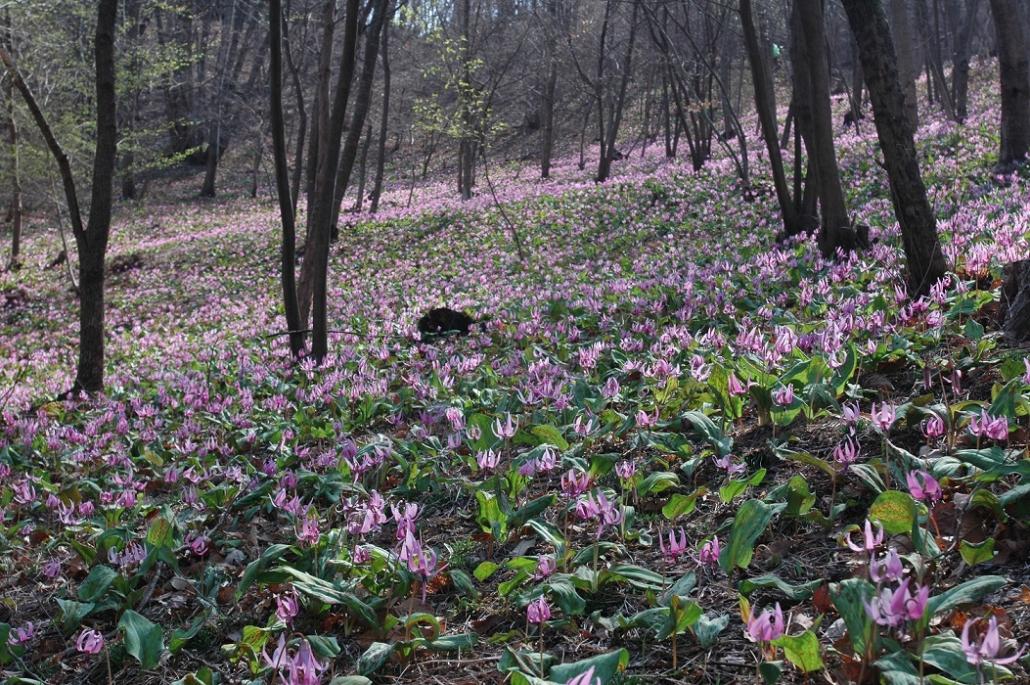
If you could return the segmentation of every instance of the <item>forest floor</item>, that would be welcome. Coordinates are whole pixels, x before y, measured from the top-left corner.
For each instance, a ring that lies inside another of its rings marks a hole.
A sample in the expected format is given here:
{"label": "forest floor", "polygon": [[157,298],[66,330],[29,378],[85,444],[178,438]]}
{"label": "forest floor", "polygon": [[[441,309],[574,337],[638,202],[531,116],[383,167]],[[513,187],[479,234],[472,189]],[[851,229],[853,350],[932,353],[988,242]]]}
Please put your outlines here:
{"label": "forest floor", "polygon": [[[280,682],[365,683],[568,683],[587,671],[606,683],[860,682],[965,683],[1030,677],[1025,663],[974,667],[963,657],[961,632],[976,640],[993,616],[1004,640],[999,658],[1030,639],[1030,366],[1025,349],[1007,349],[998,334],[1001,267],[1030,253],[1029,179],[991,176],[998,117],[995,94],[981,88],[965,126],[927,117],[917,142],[953,275],[918,302],[904,296],[898,233],[870,125],[838,138],[850,209],[876,240],[871,249],[830,262],[820,258],[813,238],[777,245],[778,214],[765,178],[756,179],[757,197],[744,199],[728,160],[716,159],[697,175],[653,146],[619,163],[616,178],[598,186],[568,158],[542,183],[530,169],[500,168],[478,197],[463,204],[445,182],[391,189],[379,214],[347,213],[330,266],[331,357],[321,368],[289,358],[278,286],[278,209],[270,199],[186,200],[175,193],[120,209],[110,252],[108,392],[104,398],[47,403],[70,385],[76,338],[75,300],[62,266],[48,268],[60,241],[42,221],[29,230],[24,269],[0,277],[0,670],[14,683],[211,683]],[[414,324],[429,308],[445,305],[485,319],[470,335],[420,343]],[[922,610],[878,626],[862,605],[908,582],[899,605]],[[784,613],[784,637],[755,642],[757,615],[778,605]],[[319,669],[316,680],[286,679],[302,667],[308,646]],[[522,262],[512,244],[516,232],[527,250]]]}

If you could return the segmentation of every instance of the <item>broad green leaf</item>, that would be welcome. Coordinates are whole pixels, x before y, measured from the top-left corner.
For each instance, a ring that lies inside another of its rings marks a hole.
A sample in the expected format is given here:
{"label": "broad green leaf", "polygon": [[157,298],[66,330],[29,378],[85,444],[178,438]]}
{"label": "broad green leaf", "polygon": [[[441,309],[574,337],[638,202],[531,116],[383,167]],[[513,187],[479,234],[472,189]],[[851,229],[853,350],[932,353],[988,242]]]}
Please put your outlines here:
{"label": "broad green leaf", "polygon": [[94,602],[101,599],[118,575],[114,569],[105,565],[101,565],[93,568],[79,587],[78,592],[79,599],[84,602]]}
{"label": "broad green leaf", "polygon": [[382,668],[389,659],[393,653],[394,649],[393,645],[381,642],[373,642],[359,658],[355,667],[359,675],[366,676],[372,675]]}
{"label": "broad green leaf", "polygon": [[734,519],[728,539],[720,555],[719,563],[724,572],[728,573],[737,568],[747,568],[752,558],[755,543],[768,526],[773,517],[785,509],[786,504],[767,504],[760,500],[752,499],[744,502],[740,507]]}
{"label": "broad green leaf", "polygon": [[474,569],[473,574],[474,577],[481,582],[486,580],[500,567],[497,563],[488,560],[482,562]]}
{"label": "broad green leaf", "polygon": [[158,625],[153,623],[140,614],[132,610],[127,610],[123,614],[118,624],[119,630],[124,633],[126,651],[138,661],[144,670],[154,669],[159,663],[161,654],[164,649],[162,628]]}
{"label": "broad green leaf", "polygon": [[541,443],[546,443],[557,447],[559,450],[564,451],[569,449],[569,445],[562,435],[561,431],[556,426],[549,424],[534,426],[531,431],[533,435],[540,439]]}
{"label": "broad green leaf", "polygon": [[916,505],[912,497],[907,493],[892,490],[888,490],[881,493],[870,506],[867,517],[872,521],[881,523],[886,531],[892,535],[910,533],[916,517]]}
{"label": "broad green leaf", "polygon": [[811,597],[823,581],[819,579],[796,585],[792,585],[774,574],[767,574],[741,581],[738,587],[741,595],[748,596],[757,588],[776,588],[788,598],[794,601],[802,601]]}
{"label": "broad green leaf", "polygon": [[807,630],[798,636],[784,635],[772,642],[783,649],[787,660],[804,673],[810,673],[821,669],[823,665],[818,637],[811,630]]}
{"label": "broad green leaf", "polygon": [[629,653],[626,648],[570,663],[552,666],[547,678],[557,683],[565,683],[593,667],[594,671],[594,677],[599,680],[600,685],[608,685],[618,673],[624,671],[629,662]]}
{"label": "broad green leaf", "polygon": [[698,498],[708,493],[708,488],[702,486],[689,495],[685,495],[677,493],[672,495],[662,509],[662,512],[666,519],[672,521],[681,516],[688,515],[695,509]]}
{"label": "broad green leaf", "polygon": [[730,616],[725,614],[709,618],[708,614],[703,614],[698,620],[694,627],[694,632],[702,648],[706,649],[714,645],[722,631],[728,626]]}
{"label": "broad green leaf", "polygon": [[994,557],[994,549],[995,539],[990,537],[979,543],[973,544],[963,540],[960,543],[960,555],[967,565],[972,566],[991,561]]}
{"label": "broad green leaf", "polygon": [[928,606],[930,616],[953,609],[965,604],[971,604],[980,600],[987,595],[1005,586],[1008,581],[1002,576],[991,575],[974,578],[929,599]]}
{"label": "broad green leaf", "polygon": [[65,633],[71,633],[81,625],[82,620],[94,609],[95,605],[93,602],[79,602],[72,600],[65,600],[59,598],[55,600],[58,604],[61,612],[61,620],[62,628]]}
{"label": "broad green leaf", "polygon": [[865,608],[865,603],[871,601],[876,588],[867,581],[861,578],[850,578],[830,586],[830,596],[831,600],[847,627],[847,633],[853,649],[856,654],[864,654],[867,643],[873,634],[874,626]]}

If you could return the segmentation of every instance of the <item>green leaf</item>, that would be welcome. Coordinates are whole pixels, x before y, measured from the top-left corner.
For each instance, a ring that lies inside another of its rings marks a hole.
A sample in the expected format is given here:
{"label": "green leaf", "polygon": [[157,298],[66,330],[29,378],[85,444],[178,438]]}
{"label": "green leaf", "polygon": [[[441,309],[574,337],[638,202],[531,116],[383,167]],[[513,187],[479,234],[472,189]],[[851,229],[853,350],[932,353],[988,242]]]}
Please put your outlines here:
{"label": "green leaf", "polygon": [[281,558],[285,553],[291,549],[291,545],[281,544],[273,544],[262,553],[259,558],[250,562],[246,568],[236,591],[236,595],[237,599],[241,598],[245,592],[256,580],[259,574],[267,568],[269,564]]}
{"label": "green leaf", "polygon": [[81,625],[82,620],[95,608],[95,604],[91,602],[84,603],[71,600],[58,599],[56,599],[60,609],[62,618],[62,629],[67,633],[71,633]]}
{"label": "green leaf", "polygon": [[871,600],[875,590],[874,586],[866,580],[859,578],[850,578],[830,586],[830,596],[831,600],[847,627],[847,632],[853,651],[857,654],[865,654],[867,643],[872,635],[873,625],[864,605]]}
{"label": "green leaf", "polygon": [[783,661],[763,661],[759,666],[759,672],[763,679],[766,685],[776,685],[782,676],[783,670]]}
{"label": "green leaf", "polygon": [[336,658],[340,654],[341,649],[335,637],[331,636],[307,635],[306,637],[311,647],[314,654],[321,659],[326,660],[331,660]]}
{"label": "green leaf", "polygon": [[[983,682],[974,667],[968,663],[962,651],[961,641],[952,633],[927,636],[923,649],[923,659],[926,664],[941,671],[960,683],[978,683]],[[1012,673],[1006,668],[1002,666],[992,667],[988,666],[984,669],[992,676],[990,682],[995,682],[1012,677]]]}
{"label": "green leaf", "polygon": [[177,629],[173,631],[169,641],[168,649],[172,654],[176,653],[189,643],[200,631],[210,616],[210,610],[203,613],[195,619],[187,629]]}
{"label": "green leaf", "polygon": [[727,455],[732,451],[733,441],[723,433],[709,417],[698,411],[689,411],[682,414],[681,418],[688,423],[699,433],[703,436],[706,440],[716,451],[720,457]]}
{"label": "green leaf", "polygon": [[881,493],[870,506],[867,517],[874,522],[879,522],[889,534],[896,535],[910,533],[916,517],[916,505],[912,497],[907,493],[892,490],[888,490]]}
{"label": "green leaf", "polygon": [[780,459],[816,468],[822,471],[832,478],[836,476],[836,470],[832,464],[825,460],[819,458],[806,451],[795,451],[782,446],[775,446],[774,451],[775,455]]}
{"label": "green leaf", "polygon": [[367,677],[358,675],[349,675],[345,676],[339,676],[330,681],[330,685],[373,685],[372,681]]}
{"label": "green leaf", "polygon": [[373,642],[359,658],[356,665],[356,669],[359,675],[366,676],[372,675],[382,668],[389,659],[394,651],[393,645],[381,642]]}
{"label": "green leaf", "polygon": [[280,566],[278,570],[294,577],[294,587],[299,591],[309,596],[329,604],[341,604],[345,606],[371,626],[378,626],[378,620],[373,609],[354,594],[338,587],[329,581],[288,566]]}
{"label": "green leaf", "polygon": [[174,528],[172,523],[169,519],[162,515],[155,518],[152,522],[148,530],[146,538],[146,543],[155,548],[171,548],[173,543],[173,538]]}
{"label": "green leaf", "polygon": [[497,563],[490,561],[483,561],[477,566],[473,572],[474,577],[481,582],[486,580],[500,567]]}
{"label": "green leaf", "polygon": [[123,614],[118,624],[119,629],[124,633],[126,652],[138,660],[144,670],[150,670],[157,666],[164,648],[162,631],[160,626],[153,623],[140,614],[132,610],[127,610]]}
{"label": "green leaf", "polygon": [[978,577],[965,582],[939,595],[930,598],[928,603],[929,615],[932,616],[938,613],[951,610],[965,604],[971,604],[980,600],[985,596],[1005,586],[1008,581],[1003,576],[992,575]]}
{"label": "green leaf", "polygon": [[470,649],[478,642],[478,635],[474,633],[462,633],[460,634],[443,636],[426,644],[432,651],[443,652],[450,652]]}
{"label": "green leaf", "polygon": [[533,435],[540,439],[541,443],[545,443],[550,444],[558,448],[559,450],[564,451],[569,449],[569,444],[564,438],[561,432],[556,426],[549,424],[534,426],[531,431]]}
{"label": "green leaf", "polygon": [[783,635],[772,643],[784,649],[784,653],[788,661],[804,673],[810,673],[823,668],[819,640],[811,630],[807,630],[799,636]]}
{"label": "green leaf", "polygon": [[744,580],[739,584],[739,592],[745,596],[749,596],[756,588],[774,588],[778,590],[791,600],[799,602],[811,597],[821,584],[823,580],[819,579],[796,585],[792,585],[774,574],[767,574]]}
{"label": "green leaf", "polygon": [[768,526],[774,516],[783,511],[787,505],[783,503],[770,505],[760,500],[750,499],[741,505],[733,522],[727,542],[720,555],[719,563],[724,572],[728,573],[737,568],[747,568],[752,558],[755,543]]}
{"label": "green leaf", "polygon": [[702,496],[708,493],[708,489],[702,486],[689,495],[685,495],[677,493],[672,495],[662,509],[662,512],[666,519],[672,521],[681,516],[688,515],[695,510],[697,500]]}
{"label": "green leaf", "polygon": [[477,598],[479,594],[475,587],[471,577],[463,570],[458,569],[450,569],[448,573],[455,587],[462,593],[472,598]]}
{"label": "green leaf", "polygon": [[728,625],[730,616],[725,614],[710,618],[707,614],[703,614],[698,620],[694,628],[694,632],[702,648],[706,649],[714,645],[719,635]]}
{"label": "green leaf", "polygon": [[108,566],[101,565],[93,568],[79,587],[78,592],[79,599],[85,602],[94,602],[100,599],[106,592],[118,575],[114,569]]}
{"label": "green leaf", "polygon": [[594,678],[599,680],[600,685],[607,685],[612,681],[616,674],[624,671],[629,661],[629,653],[625,648],[615,651],[570,663],[557,665],[551,668],[548,678],[556,683],[565,683],[594,667]]}
{"label": "green leaf", "polygon": [[974,544],[963,540],[960,543],[960,555],[967,565],[972,566],[991,561],[994,556],[994,546],[995,542],[994,538],[990,537],[979,543]]}

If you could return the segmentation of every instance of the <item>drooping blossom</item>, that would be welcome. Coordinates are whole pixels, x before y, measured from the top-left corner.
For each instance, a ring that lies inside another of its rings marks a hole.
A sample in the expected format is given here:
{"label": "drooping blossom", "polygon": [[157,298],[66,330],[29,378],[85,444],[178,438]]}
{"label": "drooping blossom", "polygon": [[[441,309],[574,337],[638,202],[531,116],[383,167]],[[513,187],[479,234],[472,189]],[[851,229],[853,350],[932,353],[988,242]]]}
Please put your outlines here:
{"label": "drooping blossom", "polygon": [[1006,441],[1009,433],[1008,422],[1005,417],[995,417],[985,412],[978,416],[974,416],[969,423],[969,429],[972,434],[980,438],[985,438],[1001,442]]}
{"label": "drooping blossom", "polygon": [[295,591],[291,588],[288,592],[280,593],[275,596],[276,606],[276,614],[278,618],[288,625],[292,623],[293,618],[297,616],[300,610],[299,599]]}
{"label": "drooping blossom", "polygon": [[933,414],[921,423],[921,429],[923,434],[927,439],[932,440],[938,439],[944,435],[946,431],[946,425],[942,418],[936,414]]}
{"label": "drooping blossom", "polygon": [[578,472],[572,469],[561,476],[561,485],[562,493],[567,497],[576,497],[586,491],[590,486],[590,478],[588,473],[584,472]]}
{"label": "drooping blossom", "polygon": [[97,654],[103,649],[105,642],[103,635],[98,631],[86,628],[79,635],[76,641],[76,648],[79,652],[89,654]]}
{"label": "drooping blossom", "polygon": [[879,585],[885,582],[895,582],[900,580],[904,574],[904,567],[896,549],[893,547],[879,559],[871,559],[869,566],[869,574],[871,579]]}
{"label": "drooping blossom", "polygon": [[873,621],[882,626],[897,627],[907,620],[917,620],[923,617],[928,602],[930,589],[928,585],[919,586],[914,595],[910,590],[911,579],[905,578],[894,591],[884,588],[868,602],[864,603],[867,614]]}
{"label": "drooping blossom", "polygon": [[660,531],[658,536],[659,540],[659,546],[663,556],[669,561],[672,562],[682,556],[687,550],[687,541],[685,531],[679,527],[677,537],[677,529],[670,529],[668,532],[668,543],[667,545]]}
{"label": "drooping blossom", "polygon": [[494,434],[499,438],[505,440],[513,438],[517,431],[518,427],[518,422],[514,420],[511,414],[507,413],[505,422],[502,422],[499,418],[495,420],[492,426]]}
{"label": "drooping blossom", "polygon": [[924,470],[907,472],[906,479],[909,491],[913,498],[931,504],[938,502],[943,496],[942,490],[938,481],[928,472]]}
{"label": "drooping blossom", "polygon": [[540,556],[538,560],[537,565],[532,577],[537,581],[542,580],[552,575],[556,569],[556,563],[554,558],[550,556]]}
{"label": "drooping blossom", "polygon": [[530,602],[527,606],[527,620],[532,624],[539,625],[545,622],[551,618],[551,608],[545,597],[541,596],[537,600]]}
{"label": "drooping blossom", "polygon": [[759,615],[752,614],[747,621],[746,634],[751,641],[758,642],[770,642],[782,636],[785,630],[783,612],[778,602],[772,610],[765,610]]}
{"label": "drooping blossom", "polygon": [[595,666],[590,666],[587,670],[567,681],[564,685],[601,685],[602,682],[600,677],[595,677]]}
{"label": "drooping blossom", "polygon": [[[873,523],[867,518],[864,525],[864,535],[863,544],[855,543],[852,539],[850,530],[845,536],[845,541],[850,549],[857,552],[865,552],[870,553],[874,551],[883,543],[885,533],[882,525],[878,523]],[[873,530],[875,525],[876,531]]]}
{"label": "drooping blossom", "polygon": [[988,628],[978,643],[971,638],[971,631],[973,626],[981,620],[980,618],[969,620],[964,625],[961,636],[962,649],[968,663],[978,667],[983,663],[988,663],[996,665],[1007,665],[1015,662],[1021,658],[1027,647],[1024,645],[1015,652],[1005,657],[999,657],[998,654],[1001,648],[1001,643],[998,628],[997,618],[992,615],[988,621]]}
{"label": "drooping blossom", "polygon": [[698,555],[698,561],[701,566],[713,566],[718,564],[721,548],[718,536],[714,536],[711,540],[706,541],[703,545]]}
{"label": "drooping blossom", "polygon": [[836,445],[833,450],[833,459],[840,465],[846,468],[856,462],[859,452],[859,447],[856,441],[849,437]]}
{"label": "drooping blossom", "polygon": [[872,409],[871,417],[873,425],[879,430],[884,433],[888,433],[896,420],[896,410],[894,406],[886,402],[882,402],[878,410],[874,402]]}
{"label": "drooping blossom", "polygon": [[615,470],[618,477],[624,481],[629,481],[635,475],[636,469],[636,463],[629,460],[619,461],[615,466]]}
{"label": "drooping blossom", "polygon": [[773,397],[775,404],[781,407],[785,407],[791,405],[794,401],[795,397],[793,387],[791,384],[787,384],[778,389],[773,393]]}
{"label": "drooping blossom", "polygon": [[746,394],[747,389],[743,383],[737,378],[735,374],[731,371],[728,376],[727,379],[728,392],[731,397],[737,397]]}

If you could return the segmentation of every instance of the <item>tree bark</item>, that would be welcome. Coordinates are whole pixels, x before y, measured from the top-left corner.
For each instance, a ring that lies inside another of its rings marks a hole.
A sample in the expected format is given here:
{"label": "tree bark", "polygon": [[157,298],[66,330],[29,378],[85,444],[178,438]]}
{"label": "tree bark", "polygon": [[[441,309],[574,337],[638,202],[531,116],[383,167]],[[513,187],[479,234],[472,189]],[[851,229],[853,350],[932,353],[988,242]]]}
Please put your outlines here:
{"label": "tree bark", "polygon": [[271,123],[276,182],[282,227],[281,252],[281,284],[283,293],[285,314],[291,351],[295,358],[304,352],[305,337],[298,304],[295,272],[296,246],[295,208],[290,184],[286,148],[282,87],[283,48],[281,0],[270,0],[269,19],[270,33]]}
{"label": "tree bark", "polygon": [[996,33],[1000,75],[1001,103],[1001,146],[997,170],[1001,172],[1008,172],[1025,161],[1030,150],[1030,57],[1024,31],[1024,13],[1019,0],[990,0]]}
{"label": "tree bark", "polygon": [[[14,87],[12,79],[8,78],[5,83],[5,91],[7,114],[8,140],[11,169],[11,192],[10,217],[12,232],[9,269],[13,271],[20,268],[21,239],[23,216],[23,202],[20,169],[20,155],[17,120],[15,116],[14,105]],[[4,20],[4,46],[12,55],[14,52],[13,37],[11,25],[10,10],[5,7]]]}
{"label": "tree bark", "polygon": [[551,25],[544,28],[547,33],[547,53],[548,69],[541,100],[542,117],[541,144],[541,178],[549,179],[552,159],[554,132],[554,108],[558,77],[557,50],[557,44],[558,0],[547,0],[547,11]]}
{"label": "tree bark", "polygon": [[854,248],[854,235],[851,229],[840,179],[833,138],[833,125],[830,101],[830,83],[829,66],[825,48],[826,42],[822,0],[796,0],[795,13],[798,19],[800,46],[804,58],[803,62],[808,74],[812,119],[809,153],[818,168],[820,210],[822,229],[820,235],[820,248],[825,257],[832,257],[839,248],[848,251]]}
{"label": "tree bark", "polygon": [[887,19],[879,0],[842,0],[858,45],[874,115],[879,140],[889,178],[892,200],[901,231],[908,270],[908,290],[913,296],[925,294],[946,272],[947,266],[937,234],[936,220],[921,175],[914,140],[914,131],[908,119],[904,116],[905,100],[898,75],[896,54],[889,33]]}
{"label": "tree bark", "polygon": [[755,27],[751,0],[740,0],[739,8],[746,50],[751,69],[757,112],[771,163],[775,192],[780,206],[785,235],[790,236],[796,234],[800,229],[794,206],[787,183],[779,142],[777,138],[778,130],[776,117],[773,81]]}
{"label": "tree bark", "polygon": [[370,211],[374,214],[378,209],[383,187],[386,151],[386,143],[389,127],[390,98],[391,88],[391,68],[389,58],[389,49],[388,44],[390,22],[386,21],[382,30],[382,42],[381,46],[383,73],[383,94],[379,133],[375,175],[370,201]]}
{"label": "tree bark", "polygon": [[301,321],[306,322],[310,311],[312,324],[312,358],[320,364],[328,352],[327,300],[328,257],[334,212],[334,189],[339,162],[345,116],[356,64],[357,25],[360,12],[360,0],[346,0],[342,54],[332,109],[324,137],[326,148],[320,151],[309,213],[308,233],[299,291],[300,295]]}
{"label": "tree bark", "polygon": [[897,53],[899,74],[905,99],[905,111],[913,128],[917,129],[919,124],[918,107],[918,98],[916,86],[916,79],[918,75],[915,53],[915,43],[913,39],[911,14],[907,0],[889,0],[893,40],[898,49]]}

